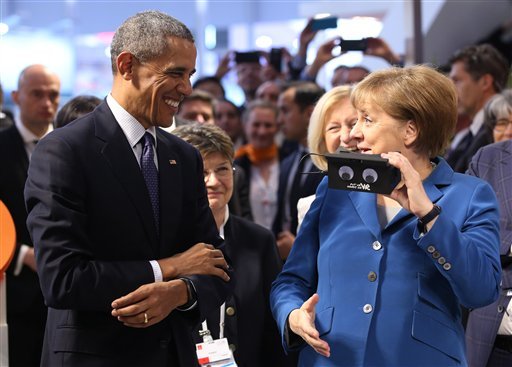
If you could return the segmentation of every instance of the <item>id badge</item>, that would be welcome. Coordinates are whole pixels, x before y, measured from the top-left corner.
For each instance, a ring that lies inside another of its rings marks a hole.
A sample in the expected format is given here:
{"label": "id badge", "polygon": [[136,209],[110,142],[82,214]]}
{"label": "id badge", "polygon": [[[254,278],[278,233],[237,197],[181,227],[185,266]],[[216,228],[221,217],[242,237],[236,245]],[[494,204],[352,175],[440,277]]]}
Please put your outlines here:
{"label": "id badge", "polygon": [[226,338],[224,338],[196,344],[196,352],[199,364],[203,367],[238,367],[235,361],[231,350],[230,350],[228,342]]}

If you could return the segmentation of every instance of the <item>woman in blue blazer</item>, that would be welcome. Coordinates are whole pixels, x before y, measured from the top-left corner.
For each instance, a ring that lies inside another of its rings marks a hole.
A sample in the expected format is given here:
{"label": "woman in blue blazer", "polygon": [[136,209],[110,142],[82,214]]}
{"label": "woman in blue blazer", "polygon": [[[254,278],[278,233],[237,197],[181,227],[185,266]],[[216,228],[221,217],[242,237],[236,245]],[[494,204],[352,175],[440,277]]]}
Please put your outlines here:
{"label": "woman in blue blazer", "polygon": [[451,81],[436,71],[423,65],[404,69],[394,68],[374,72],[355,87],[350,99],[357,110],[358,120],[350,134],[362,153],[379,154],[400,170],[402,179],[389,195],[330,189],[326,177],[317,190],[316,198],[305,218],[287,262],[272,287],[271,306],[281,332],[283,345],[288,350],[300,350],[299,366],[416,366],[466,366],[464,331],[461,323],[460,304],[472,308],[490,304],[498,297],[500,274],[497,201],[491,187],[482,180],[453,172],[442,158],[436,158],[446,147],[455,125],[457,109],[456,92]]}

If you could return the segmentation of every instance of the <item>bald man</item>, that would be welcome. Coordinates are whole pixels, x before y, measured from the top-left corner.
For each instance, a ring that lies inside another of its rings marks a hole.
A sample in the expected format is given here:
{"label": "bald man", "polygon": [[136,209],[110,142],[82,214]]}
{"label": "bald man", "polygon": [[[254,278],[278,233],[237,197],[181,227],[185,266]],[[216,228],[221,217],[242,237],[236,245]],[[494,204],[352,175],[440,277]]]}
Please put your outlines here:
{"label": "bald man", "polygon": [[43,301],[36,269],[33,245],[26,227],[27,214],[24,202],[23,193],[29,162],[36,143],[53,129],[53,123],[58,107],[60,96],[60,81],[58,76],[42,65],[31,65],[23,70],[19,77],[17,89],[12,92],[12,99],[17,104],[19,113],[15,119],[15,124],[0,133],[0,198],[11,212],[15,223],[17,235],[16,251],[7,273],[7,311],[9,354],[9,367],[21,366],[25,367],[39,366],[47,311]]}

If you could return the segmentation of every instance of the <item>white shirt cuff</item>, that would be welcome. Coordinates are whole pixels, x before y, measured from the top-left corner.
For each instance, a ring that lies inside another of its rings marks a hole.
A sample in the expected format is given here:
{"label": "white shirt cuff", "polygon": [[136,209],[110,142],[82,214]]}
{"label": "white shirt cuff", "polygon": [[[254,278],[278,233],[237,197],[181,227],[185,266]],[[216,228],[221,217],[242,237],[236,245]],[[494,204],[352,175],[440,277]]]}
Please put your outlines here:
{"label": "white shirt cuff", "polygon": [[17,276],[21,273],[24,263],[23,265],[24,258],[29,250],[30,246],[23,244],[21,244],[20,248],[16,262],[16,265],[13,274],[15,275],[13,276]]}
{"label": "white shirt cuff", "polygon": [[156,282],[162,282],[163,280],[163,275],[160,267],[157,261],[156,260],[152,260],[151,259],[150,264],[153,270],[155,281]]}

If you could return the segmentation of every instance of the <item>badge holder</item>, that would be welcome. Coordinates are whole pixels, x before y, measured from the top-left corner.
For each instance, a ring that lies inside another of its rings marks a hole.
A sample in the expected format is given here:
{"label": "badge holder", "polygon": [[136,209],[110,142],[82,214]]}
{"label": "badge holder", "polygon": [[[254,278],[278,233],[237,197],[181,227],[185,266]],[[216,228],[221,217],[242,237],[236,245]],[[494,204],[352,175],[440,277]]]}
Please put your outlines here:
{"label": "badge holder", "polygon": [[202,324],[202,329],[198,332],[203,339],[203,343],[196,344],[196,352],[199,364],[203,367],[237,367],[233,354],[228,343],[227,338],[224,337],[225,305],[225,302],[220,309],[219,339],[213,339],[211,333],[208,329],[206,319]]}

